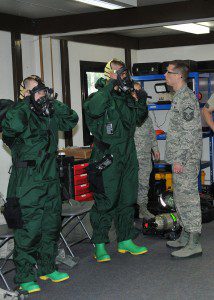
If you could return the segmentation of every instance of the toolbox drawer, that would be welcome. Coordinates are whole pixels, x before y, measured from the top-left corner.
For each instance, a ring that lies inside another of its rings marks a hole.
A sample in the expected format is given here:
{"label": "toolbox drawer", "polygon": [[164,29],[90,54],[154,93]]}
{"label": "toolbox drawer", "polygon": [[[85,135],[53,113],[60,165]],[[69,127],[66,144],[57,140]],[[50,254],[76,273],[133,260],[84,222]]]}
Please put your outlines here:
{"label": "toolbox drawer", "polygon": [[80,202],[85,201],[92,201],[93,199],[93,193],[91,192],[89,193],[88,193],[81,195],[75,196],[75,200]]}
{"label": "toolbox drawer", "polygon": [[89,183],[87,183],[83,184],[74,186],[74,190],[75,196],[78,195],[79,195],[83,194],[88,193],[90,192],[89,187]]}
{"label": "toolbox drawer", "polygon": [[74,175],[76,175],[85,174],[86,172],[85,168],[90,164],[86,163],[81,163],[83,164],[78,164],[73,166],[74,171]]}
{"label": "toolbox drawer", "polygon": [[74,178],[74,185],[79,185],[84,184],[88,182],[88,176],[86,172],[85,174],[75,175]]}

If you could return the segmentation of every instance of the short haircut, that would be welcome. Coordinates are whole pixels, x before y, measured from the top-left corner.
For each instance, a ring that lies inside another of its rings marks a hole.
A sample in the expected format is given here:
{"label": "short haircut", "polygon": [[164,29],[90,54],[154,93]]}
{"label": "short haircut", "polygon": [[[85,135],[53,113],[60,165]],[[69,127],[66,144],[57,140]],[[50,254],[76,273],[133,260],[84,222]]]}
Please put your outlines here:
{"label": "short haircut", "polygon": [[115,59],[114,58],[111,62],[111,65],[113,65],[122,66],[120,67],[124,66],[124,64],[121,60]]}
{"label": "short haircut", "polygon": [[173,65],[174,66],[174,70],[179,71],[181,73],[182,77],[182,79],[186,82],[188,77],[189,69],[186,63],[182,60],[172,60],[174,61],[170,61],[169,64],[169,65]]}
{"label": "short haircut", "polygon": [[24,84],[24,88],[27,90],[29,90],[29,86],[31,81],[33,81],[37,82],[34,78],[30,77],[26,77],[28,78],[25,78],[23,82]]}
{"label": "short haircut", "polygon": [[26,90],[29,85],[31,81],[37,82],[39,84],[44,82],[42,80],[39,76],[35,75],[31,75],[29,76],[23,80],[24,88],[25,86]]}

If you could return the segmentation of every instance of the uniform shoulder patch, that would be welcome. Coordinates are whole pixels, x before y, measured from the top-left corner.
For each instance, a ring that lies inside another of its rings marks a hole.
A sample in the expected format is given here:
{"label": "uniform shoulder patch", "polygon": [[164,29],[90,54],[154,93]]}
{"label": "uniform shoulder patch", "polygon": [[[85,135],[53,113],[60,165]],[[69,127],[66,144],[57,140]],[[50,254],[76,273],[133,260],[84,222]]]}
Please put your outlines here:
{"label": "uniform shoulder patch", "polygon": [[194,117],[194,109],[191,107],[190,106],[186,107],[183,111],[183,118],[187,121],[191,121]]}

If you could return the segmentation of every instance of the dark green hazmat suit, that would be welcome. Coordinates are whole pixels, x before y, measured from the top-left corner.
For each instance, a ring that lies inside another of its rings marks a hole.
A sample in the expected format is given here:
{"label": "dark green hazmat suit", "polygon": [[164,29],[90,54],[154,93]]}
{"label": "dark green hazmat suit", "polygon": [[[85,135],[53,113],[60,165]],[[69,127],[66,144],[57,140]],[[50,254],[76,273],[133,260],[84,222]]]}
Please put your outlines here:
{"label": "dark green hazmat suit", "polygon": [[17,270],[15,278],[17,284],[36,280],[33,268],[37,263],[38,269],[38,276],[49,274],[56,270],[55,263],[55,258],[57,254],[57,243],[61,227],[61,201],[58,170],[56,160],[56,154],[58,142],[58,130],[65,131],[71,130],[78,123],[78,117],[76,113],[65,105],[55,100],[54,103],[54,113],[52,117],[40,117],[31,110],[29,104],[29,98],[27,97],[8,111],[5,118],[2,123],[3,131],[3,140],[11,149],[12,159],[13,165],[8,187],[8,192],[7,197],[18,197],[21,208],[22,216],[24,223],[23,228],[14,230],[15,241],[14,260]]}
{"label": "dark green hazmat suit", "polygon": [[[94,136],[94,147],[92,152],[91,161],[94,162],[101,160],[105,154],[109,154],[113,155],[113,163],[99,174],[93,183],[95,187],[95,194],[94,192],[95,203],[91,211],[91,222],[93,229],[93,234],[92,241],[97,244],[109,242],[108,234],[113,218],[116,227],[118,242],[135,238],[139,232],[133,227],[134,219],[134,205],[137,199],[138,185],[138,164],[134,140],[134,134],[136,125],[142,123],[147,116],[148,112],[145,100],[139,99],[137,102],[130,94],[120,93],[114,90],[114,85],[112,80],[107,85],[105,80],[101,77],[96,84],[97,92],[93,94],[85,101],[84,106],[85,115],[87,124],[90,131]],[[107,133],[106,125],[111,124],[113,131],[111,135]]]}

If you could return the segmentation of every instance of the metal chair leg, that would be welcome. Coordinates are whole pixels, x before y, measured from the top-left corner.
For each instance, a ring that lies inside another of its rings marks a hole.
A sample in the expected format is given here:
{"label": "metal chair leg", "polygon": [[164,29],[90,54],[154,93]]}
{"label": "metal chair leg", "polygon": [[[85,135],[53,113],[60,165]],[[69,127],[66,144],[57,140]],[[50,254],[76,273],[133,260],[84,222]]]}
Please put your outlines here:
{"label": "metal chair leg", "polygon": [[[78,215],[77,218],[78,219],[80,224],[81,224],[82,227],[89,239],[91,242],[91,237],[88,232],[83,222],[82,221],[82,220],[85,216],[81,219]],[[94,247],[96,246],[92,243],[92,244]]]}
{"label": "metal chair leg", "polygon": [[65,245],[72,257],[76,257],[75,256],[71,250],[67,242],[61,232],[60,235],[60,236],[63,241]]}
{"label": "metal chair leg", "polygon": [[[2,279],[6,287],[10,292],[11,290],[4,276],[5,272],[4,274],[3,269],[4,267],[8,261],[8,259],[12,256],[13,252],[12,250],[3,260],[3,262],[0,267],[0,276]],[[11,238],[12,240],[12,237],[7,237],[9,238],[6,238],[2,241],[1,246],[1,247],[7,243]],[[6,272],[12,271],[10,270]]]}

